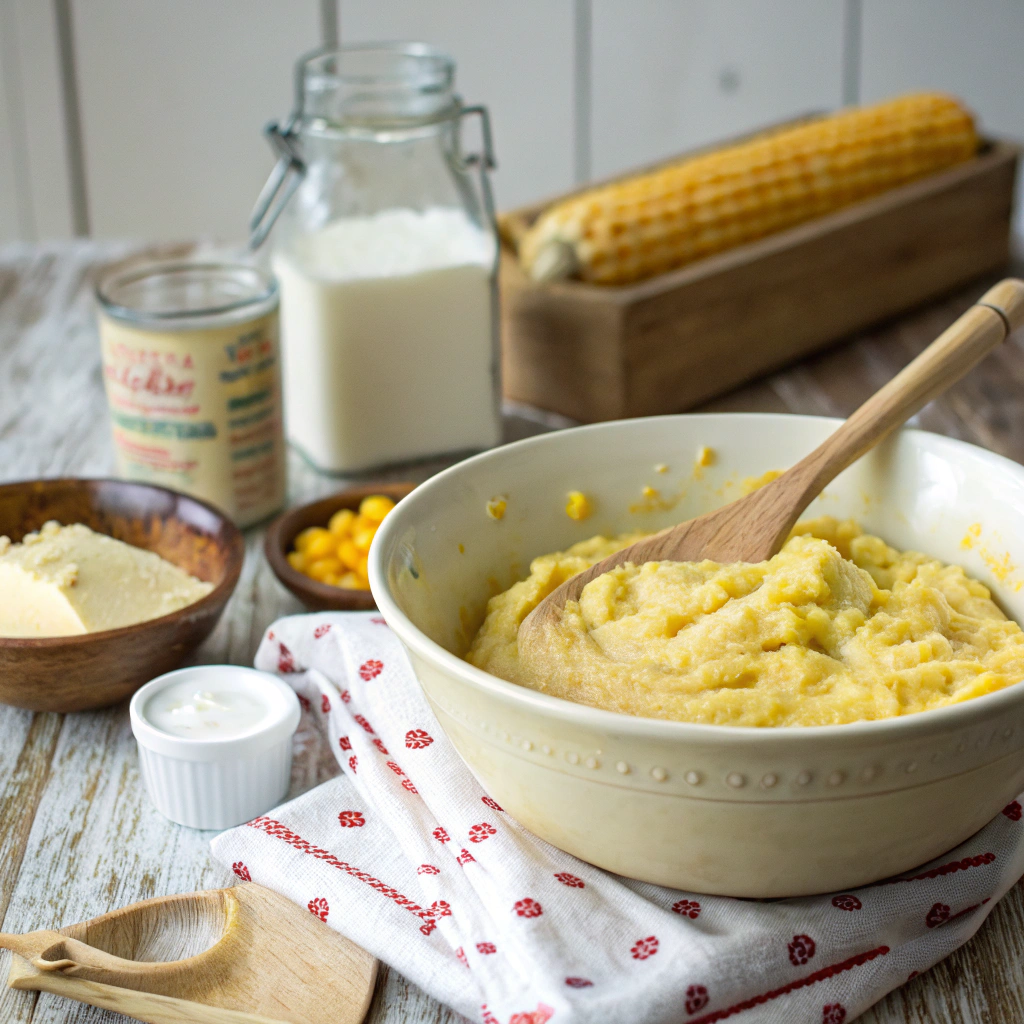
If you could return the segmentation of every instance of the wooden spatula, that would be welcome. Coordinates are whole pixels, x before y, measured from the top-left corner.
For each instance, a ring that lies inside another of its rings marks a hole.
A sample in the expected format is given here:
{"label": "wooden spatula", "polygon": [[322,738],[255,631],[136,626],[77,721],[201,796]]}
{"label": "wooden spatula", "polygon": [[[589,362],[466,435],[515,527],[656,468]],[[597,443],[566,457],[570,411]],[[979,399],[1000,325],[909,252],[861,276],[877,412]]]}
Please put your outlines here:
{"label": "wooden spatula", "polygon": [[13,988],[46,991],[114,1011],[154,1024],[361,1024],[373,993],[377,960],[322,922],[312,912],[259,885],[245,883],[235,887],[145,900],[83,923],[20,935],[0,934],[0,947],[14,951],[7,984]]}
{"label": "wooden spatula", "polygon": [[959,379],[1024,322],[1024,281],[1007,279],[993,287],[911,363],[851,415],[847,421],[818,448],[772,482],[745,497],[699,517],[660,532],[619,551],[563,583],[535,607],[519,627],[519,646],[541,641],[539,632],[560,616],[566,602],[577,600],[588,582],[622,564],[665,560],[676,561],[759,562],[776,555],[803,511],[836,476]]}

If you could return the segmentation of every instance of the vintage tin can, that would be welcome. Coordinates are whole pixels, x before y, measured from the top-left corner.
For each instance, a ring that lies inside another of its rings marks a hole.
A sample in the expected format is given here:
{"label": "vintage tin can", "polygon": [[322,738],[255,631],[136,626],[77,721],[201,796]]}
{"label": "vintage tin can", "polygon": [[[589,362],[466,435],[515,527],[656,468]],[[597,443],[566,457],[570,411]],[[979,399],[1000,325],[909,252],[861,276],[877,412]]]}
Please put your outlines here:
{"label": "vintage tin can", "polygon": [[125,478],[159,484],[203,498],[220,507],[241,526],[252,524],[279,510],[284,505],[286,482],[278,327],[278,295],[275,281],[250,265],[221,262],[166,262],[113,271],[96,288],[104,376],[119,474]]}

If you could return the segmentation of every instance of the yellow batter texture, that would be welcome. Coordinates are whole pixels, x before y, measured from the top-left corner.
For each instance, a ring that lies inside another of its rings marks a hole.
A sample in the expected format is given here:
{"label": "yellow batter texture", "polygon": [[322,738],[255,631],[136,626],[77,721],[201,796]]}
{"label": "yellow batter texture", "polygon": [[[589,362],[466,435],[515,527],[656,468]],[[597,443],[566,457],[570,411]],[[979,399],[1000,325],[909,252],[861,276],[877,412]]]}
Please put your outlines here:
{"label": "yellow batter texture", "polygon": [[1024,679],[1024,631],[999,610],[986,587],[961,569],[917,552],[896,550],[851,522],[825,517],[800,523],[780,553],[765,563],[663,562],[622,566],[592,581],[538,645],[518,651],[517,628],[529,612],[560,583],[641,536],[597,537],[532,561],[529,577],[490,600],[485,619],[465,659],[504,679],[568,700],[638,716],[737,726],[826,725],[887,718],[933,709],[995,691]]}

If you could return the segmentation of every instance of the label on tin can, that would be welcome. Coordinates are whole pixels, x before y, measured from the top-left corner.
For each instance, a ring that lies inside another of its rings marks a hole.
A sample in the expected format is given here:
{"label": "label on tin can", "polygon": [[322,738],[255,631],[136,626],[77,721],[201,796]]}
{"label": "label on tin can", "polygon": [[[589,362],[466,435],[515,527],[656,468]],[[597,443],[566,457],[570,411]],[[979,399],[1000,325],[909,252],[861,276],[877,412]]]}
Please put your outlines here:
{"label": "label on tin can", "polygon": [[282,508],[285,498],[285,446],[283,431],[277,309],[256,318],[230,325],[164,332],[128,325],[103,313],[99,315],[104,377],[120,476],[184,491],[216,505],[244,527]]}

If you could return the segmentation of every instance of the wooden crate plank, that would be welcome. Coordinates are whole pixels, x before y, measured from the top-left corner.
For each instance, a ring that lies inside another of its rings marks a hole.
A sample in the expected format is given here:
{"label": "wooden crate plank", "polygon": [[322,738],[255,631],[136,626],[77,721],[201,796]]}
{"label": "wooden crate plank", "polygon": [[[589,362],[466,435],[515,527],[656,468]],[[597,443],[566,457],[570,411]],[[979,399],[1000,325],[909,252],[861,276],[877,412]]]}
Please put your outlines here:
{"label": "wooden crate plank", "polygon": [[780,233],[624,288],[607,288],[571,281],[545,286],[532,285],[509,259],[503,267],[503,337],[506,394],[585,421],[682,411],[986,273],[1007,262],[1015,148],[997,142],[973,160]]}
{"label": "wooden crate plank", "polygon": [[813,110],[833,109],[842,102],[843,11],[840,3],[821,4],[813,0],[785,0],[767,5],[756,0],[687,0],[668,4],[662,0],[636,0],[625,5],[617,0],[594,0],[592,34],[593,111],[592,118],[594,176],[612,174],[680,151]]}
{"label": "wooden crate plank", "polygon": [[[515,3],[454,4],[443,0],[390,0],[386,5],[373,0],[343,0],[340,31],[343,43],[403,39],[413,39],[436,45],[453,56],[457,63],[457,90],[469,104],[487,104],[492,117],[498,164],[495,180],[496,199],[503,209],[566,190],[573,182],[574,25],[572,0],[519,0]],[[476,127],[467,130],[466,142],[475,146]]]}

